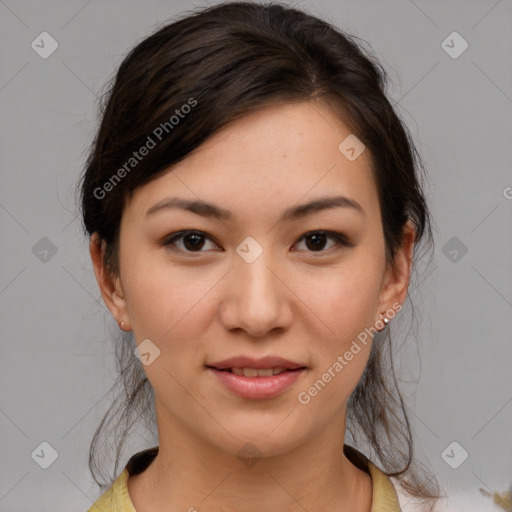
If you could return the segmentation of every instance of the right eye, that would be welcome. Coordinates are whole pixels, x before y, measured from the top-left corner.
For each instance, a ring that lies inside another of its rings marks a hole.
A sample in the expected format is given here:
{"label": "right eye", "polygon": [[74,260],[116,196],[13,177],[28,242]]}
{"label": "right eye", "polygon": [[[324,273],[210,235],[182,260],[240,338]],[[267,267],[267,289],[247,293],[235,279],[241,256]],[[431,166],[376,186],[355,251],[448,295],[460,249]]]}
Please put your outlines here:
{"label": "right eye", "polygon": [[[165,239],[161,244],[179,252],[190,253],[197,252],[195,253],[206,252],[201,250],[205,245],[205,239],[215,243],[212,239],[202,232],[193,230],[186,230],[174,233],[165,238]],[[177,249],[175,248],[178,246],[182,246]],[[218,250],[217,248],[212,250]]]}

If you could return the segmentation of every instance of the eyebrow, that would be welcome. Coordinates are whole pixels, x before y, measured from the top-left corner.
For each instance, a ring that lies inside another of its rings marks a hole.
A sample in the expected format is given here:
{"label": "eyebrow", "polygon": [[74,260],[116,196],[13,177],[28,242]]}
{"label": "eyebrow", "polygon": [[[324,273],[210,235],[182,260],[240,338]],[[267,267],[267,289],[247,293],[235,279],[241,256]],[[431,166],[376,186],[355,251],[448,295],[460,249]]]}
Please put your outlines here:
{"label": "eyebrow", "polygon": [[[356,211],[365,216],[363,208],[356,200],[343,196],[327,196],[315,199],[307,203],[301,204],[291,207],[284,211],[280,219],[281,221],[288,220],[295,220],[316,212],[337,207],[347,207]],[[193,200],[182,198],[175,197],[164,199],[154,205],[146,211],[146,217],[158,211],[168,209],[177,208],[192,212],[205,217],[210,217],[228,220],[234,218],[231,212],[219,206],[200,200]]]}

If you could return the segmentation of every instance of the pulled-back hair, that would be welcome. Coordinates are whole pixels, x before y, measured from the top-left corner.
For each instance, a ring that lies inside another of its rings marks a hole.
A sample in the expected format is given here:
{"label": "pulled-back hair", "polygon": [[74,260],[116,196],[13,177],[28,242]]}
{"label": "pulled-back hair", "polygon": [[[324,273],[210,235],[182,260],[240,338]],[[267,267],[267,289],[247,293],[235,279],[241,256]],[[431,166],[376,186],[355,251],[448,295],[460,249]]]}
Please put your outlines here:
{"label": "pulled-back hair", "polygon": [[[120,224],[124,206],[134,190],[166,172],[229,122],[271,104],[308,101],[316,98],[323,99],[364,144],[371,155],[373,176],[377,187],[388,263],[392,264],[394,256],[402,244],[405,224],[409,218],[415,225],[414,272],[420,245],[432,249],[433,241],[428,208],[422,187],[424,168],[408,130],[386,97],[387,74],[378,61],[352,36],[342,32],[331,24],[298,9],[273,3],[228,2],[187,14],[177,21],[164,26],[135,46],[124,59],[104,94],[100,110],[101,124],[90,150],[80,185],[82,214],[86,235],[96,233],[106,245],[105,263],[115,276],[119,271],[118,256]],[[388,475],[399,478],[405,490],[415,496],[428,499],[438,496],[438,483],[414,458],[412,431],[393,365],[390,327],[375,335],[367,366],[347,405],[347,430],[356,445]],[[104,488],[112,485],[113,476],[102,485],[96,476],[101,472],[97,457],[101,439],[115,431],[115,476],[126,438],[135,421],[141,417],[153,422],[155,413],[153,390],[128,341],[129,334],[123,333],[115,346],[119,373],[116,385],[121,385],[122,391],[94,434],[89,453],[89,466],[96,482]],[[132,161],[134,151],[149,143],[148,136],[155,144],[143,159]]]}

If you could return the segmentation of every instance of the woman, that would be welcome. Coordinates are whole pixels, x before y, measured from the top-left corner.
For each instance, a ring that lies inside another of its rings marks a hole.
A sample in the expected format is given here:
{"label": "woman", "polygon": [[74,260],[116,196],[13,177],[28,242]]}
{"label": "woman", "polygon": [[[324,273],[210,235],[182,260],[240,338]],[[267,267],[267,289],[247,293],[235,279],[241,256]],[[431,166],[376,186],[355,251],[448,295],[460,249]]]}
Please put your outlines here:
{"label": "woman", "polygon": [[412,435],[394,373],[386,359],[391,350],[390,323],[403,307],[420,242],[431,244],[429,214],[420,182],[420,161],[407,130],[384,95],[385,71],[348,36],[316,17],[282,5],[236,2],[216,5],[169,24],[138,44],[123,61],[106,96],[100,127],[93,143],[81,184],[83,219],[96,276],[104,301],[125,335],[117,349],[127,401],[108,412],[91,443],[90,468],[95,473],[98,441],[119,411],[125,427],[117,441],[116,472],[123,443],[135,414],[158,424],[158,445],[133,455],[90,510],[150,512],[175,510],[400,511],[397,489],[434,506],[437,490],[435,479],[418,473],[413,456]]}

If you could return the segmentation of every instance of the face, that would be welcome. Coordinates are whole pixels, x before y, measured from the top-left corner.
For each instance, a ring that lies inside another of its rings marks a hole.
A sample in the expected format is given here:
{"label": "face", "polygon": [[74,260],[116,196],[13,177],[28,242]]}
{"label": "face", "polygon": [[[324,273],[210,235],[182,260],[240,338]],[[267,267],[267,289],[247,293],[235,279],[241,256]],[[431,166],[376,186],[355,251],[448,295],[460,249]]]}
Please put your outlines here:
{"label": "face", "polygon": [[[375,325],[381,314],[405,299],[412,245],[397,260],[396,269],[386,268],[384,240],[378,198],[368,151],[351,161],[337,147],[352,132],[322,101],[315,102],[267,107],[230,124],[177,165],[153,181],[137,189],[123,212],[120,234],[119,274],[109,286],[102,282],[99,261],[91,250],[103,295],[115,318],[133,332],[138,345],[145,340],[149,362],[144,368],[155,392],[159,429],[168,428],[199,439],[227,453],[235,454],[249,441],[266,455],[277,455],[332,431],[338,438],[342,435],[347,400],[363,373],[371,347],[371,336],[363,343],[361,333]],[[256,359],[274,355],[296,363],[304,370],[284,373],[265,388],[241,395],[223,382],[244,379],[208,368],[213,364],[238,355]],[[213,206],[190,209],[169,202],[176,199],[206,202]],[[299,208],[317,200],[339,198],[328,207]]]}

